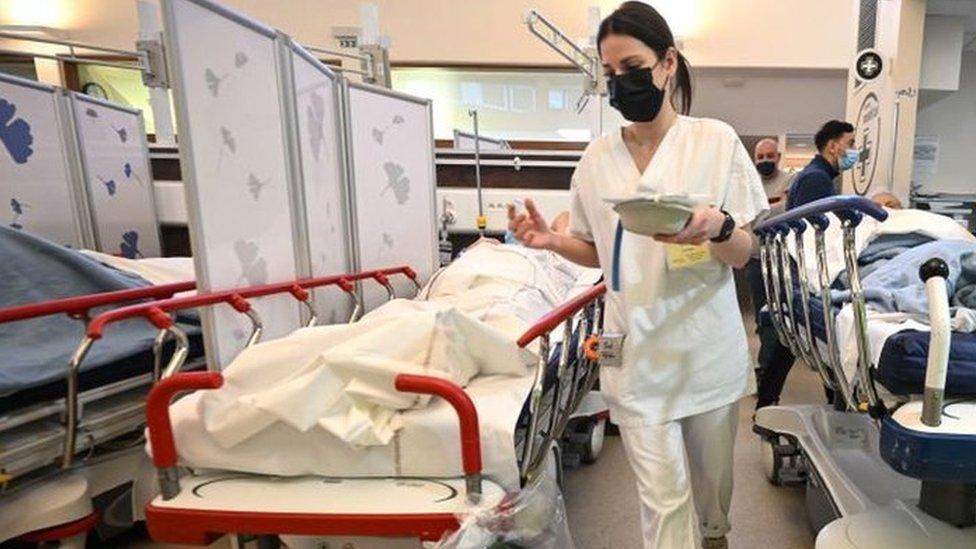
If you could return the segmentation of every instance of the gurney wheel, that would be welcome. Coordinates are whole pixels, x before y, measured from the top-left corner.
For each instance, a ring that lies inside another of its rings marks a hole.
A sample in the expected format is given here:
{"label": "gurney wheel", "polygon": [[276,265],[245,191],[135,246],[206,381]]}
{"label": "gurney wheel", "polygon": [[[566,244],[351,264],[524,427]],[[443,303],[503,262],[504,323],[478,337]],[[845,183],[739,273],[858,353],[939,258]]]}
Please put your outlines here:
{"label": "gurney wheel", "polygon": [[584,433],[586,438],[582,446],[581,461],[587,464],[591,464],[596,462],[603,448],[605,436],[607,419],[597,419],[587,422]]}
{"label": "gurney wheel", "polygon": [[769,482],[775,485],[780,485],[780,473],[783,457],[776,452],[777,441],[766,437],[761,437],[761,459],[764,475]]}

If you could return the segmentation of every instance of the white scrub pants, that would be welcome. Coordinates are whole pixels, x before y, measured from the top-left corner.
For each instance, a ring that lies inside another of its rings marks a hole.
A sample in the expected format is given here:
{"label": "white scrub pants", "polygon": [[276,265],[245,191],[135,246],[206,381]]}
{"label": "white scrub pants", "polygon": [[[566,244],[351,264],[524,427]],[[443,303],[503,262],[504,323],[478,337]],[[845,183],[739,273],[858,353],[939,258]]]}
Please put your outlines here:
{"label": "white scrub pants", "polygon": [[[738,402],[703,413],[662,424],[619,428],[631,467],[636,475],[641,506],[642,533],[645,549],[692,549],[700,545],[701,537],[722,537],[730,531],[728,516],[733,486],[733,446],[738,420]],[[696,509],[701,528],[696,528]]]}

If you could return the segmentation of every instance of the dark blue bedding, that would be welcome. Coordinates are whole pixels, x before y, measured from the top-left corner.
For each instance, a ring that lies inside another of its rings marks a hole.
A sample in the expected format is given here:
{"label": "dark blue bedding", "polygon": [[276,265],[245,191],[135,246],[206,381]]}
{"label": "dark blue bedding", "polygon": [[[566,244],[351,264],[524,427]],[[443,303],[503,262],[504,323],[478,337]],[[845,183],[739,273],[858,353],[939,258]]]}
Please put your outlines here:
{"label": "dark blue bedding", "polygon": [[[146,281],[134,275],[110,268],[76,251],[17,230],[0,226],[0,308],[29,304],[75,296],[120,290],[149,285]],[[12,399],[17,392],[54,383],[62,385],[69,360],[84,334],[84,323],[62,315],[52,315],[41,318],[0,324],[0,400]],[[94,369],[134,360],[144,365],[146,351],[151,349],[157,330],[143,320],[135,319],[112,325],[107,329],[104,337],[93,345],[82,365],[82,375]],[[198,327],[183,325],[191,333],[198,333]],[[92,317],[106,309],[91,310]],[[146,372],[152,368],[150,359]]]}

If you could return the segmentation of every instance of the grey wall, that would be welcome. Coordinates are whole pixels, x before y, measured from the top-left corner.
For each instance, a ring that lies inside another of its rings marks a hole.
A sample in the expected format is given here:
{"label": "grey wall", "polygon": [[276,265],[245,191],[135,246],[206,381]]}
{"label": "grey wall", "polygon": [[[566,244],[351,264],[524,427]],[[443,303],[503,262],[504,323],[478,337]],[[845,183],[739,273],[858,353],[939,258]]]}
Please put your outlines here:
{"label": "grey wall", "polygon": [[976,193],[973,159],[976,152],[976,52],[966,51],[963,56],[960,90],[953,92],[930,91],[924,90],[920,94],[916,128],[916,135],[938,135],[940,145],[937,172],[931,184],[921,188],[925,192]]}
{"label": "grey wall", "polygon": [[695,72],[693,115],[718,118],[730,123],[740,135],[775,135],[789,133],[813,133],[826,121],[832,118],[843,118],[845,110],[847,74],[845,70],[751,69],[732,69],[704,68]]}

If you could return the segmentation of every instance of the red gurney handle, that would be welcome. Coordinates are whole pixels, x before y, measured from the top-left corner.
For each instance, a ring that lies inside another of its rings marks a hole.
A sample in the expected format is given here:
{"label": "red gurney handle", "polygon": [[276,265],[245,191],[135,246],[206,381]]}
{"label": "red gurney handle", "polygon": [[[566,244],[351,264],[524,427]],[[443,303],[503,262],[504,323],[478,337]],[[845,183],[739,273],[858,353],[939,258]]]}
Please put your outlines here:
{"label": "red gurney handle", "polygon": [[482,458],[480,444],[480,431],[477,411],[471,399],[462,388],[450,381],[444,379],[428,376],[408,374],[398,374],[395,380],[395,387],[398,391],[438,396],[444,399],[454,407],[459,419],[463,469],[467,475],[480,475],[482,468]]}
{"label": "red gurney handle", "polygon": [[221,387],[223,383],[223,376],[217,372],[192,372],[173,375],[156,383],[150,391],[146,403],[146,415],[154,465],[160,469],[175,467],[177,462],[177,456],[169,412],[170,403],[175,394],[179,392],[203,389],[213,389]]}
{"label": "red gurney handle", "polygon": [[564,321],[574,315],[595,299],[606,293],[606,283],[600,283],[573,299],[559,306],[544,316],[526,331],[519,339],[517,343],[520,347],[525,347],[537,338],[552,331]]}
{"label": "red gurney handle", "polygon": [[95,317],[90,323],[86,335],[92,339],[100,339],[106,326],[113,323],[130,318],[143,317],[152,320],[149,314],[165,313],[225,303],[230,305],[239,312],[246,312],[250,307],[248,299],[276,294],[287,293],[300,300],[304,290],[332,285],[336,285],[345,291],[350,291],[352,282],[371,279],[388,281],[387,276],[395,274],[402,274],[414,280],[417,275],[409,266],[394,267],[341,275],[308,278],[291,281],[200,294],[179,298],[171,298],[149,304],[136,304],[105,312]]}
{"label": "red gurney handle", "polygon": [[196,284],[193,280],[175,283],[135,288],[108,292],[77,296],[0,309],[0,323],[22,320],[63,313],[74,316],[85,316],[90,309],[107,305],[150,298],[155,299],[169,298],[178,293],[195,289]]}

